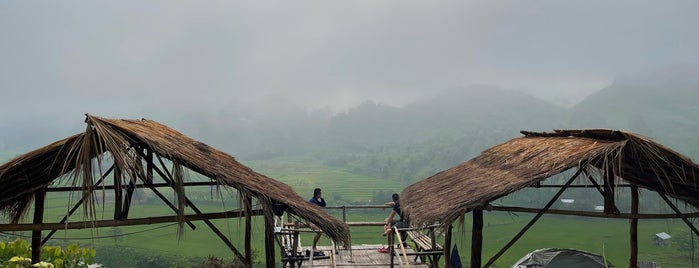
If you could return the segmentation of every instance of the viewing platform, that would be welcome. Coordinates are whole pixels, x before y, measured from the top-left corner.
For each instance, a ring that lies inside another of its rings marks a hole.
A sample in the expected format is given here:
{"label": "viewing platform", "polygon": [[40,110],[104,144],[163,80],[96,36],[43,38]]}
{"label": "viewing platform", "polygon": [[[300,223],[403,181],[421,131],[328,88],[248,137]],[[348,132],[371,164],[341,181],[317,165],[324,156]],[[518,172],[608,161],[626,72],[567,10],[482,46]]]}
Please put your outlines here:
{"label": "viewing platform", "polygon": [[[347,221],[348,210],[366,210],[387,209],[391,207],[384,205],[356,205],[352,206],[329,206],[324,208],[353,228],[376,228],[376,239],[364,239],[360,242],[351,244],[351,249],[345,249],[341,246],[325,245],[318,245],[318,250],[323,252],[322,256],[310,256],[309,248],[310,234],[315,232],[297,220],[277,218],[275,225],[276,242],[282,251],[282,267],[416,267],[420,268],[427,267],[434,267],[439,261],[438,257],[434,262],[434,251],[425,252],[425,247],[430,248],[428,235],[420,235],[420,231],[408,231],[409,237],[406,242],[406,247],[395,246],[393,252],[380,252],[379,249],[387,247],[387,237],[379,235],[384,222],[378,221]],[[395,237],[393,233],[389,237],[389,241],[394,241]],[[306,234],[302,244],[301,234]],[[398,241],[388,243],[399,245]],[[440,253],[442,247],[437,247]]]}
{"label": "viewing platform", "polygon": [[[350,268],[355,267],[360,268],[371,267],[408,267],[426,268],[431,267],[426,263],[422,263],[419,259],[415,260],[414,256],[394,256],[394,265],[391,266],[391,257],[389,253],[381,253],[377,250],[387,245],[373,244],[375,245],[362,244],[364,245],[352,245],[351,250],[339,249],[336,255],[332,256],[332,246],[319,246],[318,249],[322,251],[325,255],[331,258],[325,258],[303,261],[301,267],[345,267]],[[412,249],[406,247],[406,253],[414,253]],[[406,266],[405,262],[406,258],[408,262]],[[286,267],[290,267],[288,264]]]}

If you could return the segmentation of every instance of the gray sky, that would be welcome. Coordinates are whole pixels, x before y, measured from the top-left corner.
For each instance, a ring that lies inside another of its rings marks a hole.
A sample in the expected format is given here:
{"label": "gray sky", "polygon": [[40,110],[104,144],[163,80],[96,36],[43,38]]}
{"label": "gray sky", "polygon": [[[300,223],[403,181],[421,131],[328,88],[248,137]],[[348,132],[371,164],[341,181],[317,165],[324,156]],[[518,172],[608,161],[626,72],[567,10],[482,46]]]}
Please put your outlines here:
{"label": "gray sky", "polygon": [[699,1],[572,1],[550,0],[528,1],[361,1],[0,1],[0,85],[4,123],[13,120],[66,120],[80,126],[83,113],[112,117],[149,118],[159,121],[159,115],[177,116],[201,111],[212,112],[225,106],[273,108],[281,102],[312,108],[330,105],[337,112],[368,99],[395,106],[444,90],[475,84],[484,84],[529,92],[539,97],[571,105],[587,95],[609,84],[616,77],[674,64],[695,64],[699,62]]}

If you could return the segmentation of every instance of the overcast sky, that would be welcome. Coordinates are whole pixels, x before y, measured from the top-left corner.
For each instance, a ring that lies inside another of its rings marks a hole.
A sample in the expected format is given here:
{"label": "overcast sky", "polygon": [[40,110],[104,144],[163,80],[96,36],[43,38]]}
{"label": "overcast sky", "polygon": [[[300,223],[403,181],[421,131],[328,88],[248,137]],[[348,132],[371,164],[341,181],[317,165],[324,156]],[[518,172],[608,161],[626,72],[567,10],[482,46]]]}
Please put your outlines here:
{"label": "overcast sky", "polygon": [[391,105],[402,105],[415,99],[456,87],[481,84],[528,92],[539,97],[571,105],[587,95],[611,83],[615,77],[675,64],[695,64],[699,62],[699,1],[564,1],[560,0],[514,1],[385,1],[381,0],[317,1],[10,1],[0,1],[0,89],[2,93],[1,116],[15,120],[70,120],[80,126],[83,113],[120,118],[150,118],[158,121],[161,114],[177,115],[205,111],[212,112],[226,106],[275,108],[281,101],[310,108],[329,106],[338,112],[369,99]]}

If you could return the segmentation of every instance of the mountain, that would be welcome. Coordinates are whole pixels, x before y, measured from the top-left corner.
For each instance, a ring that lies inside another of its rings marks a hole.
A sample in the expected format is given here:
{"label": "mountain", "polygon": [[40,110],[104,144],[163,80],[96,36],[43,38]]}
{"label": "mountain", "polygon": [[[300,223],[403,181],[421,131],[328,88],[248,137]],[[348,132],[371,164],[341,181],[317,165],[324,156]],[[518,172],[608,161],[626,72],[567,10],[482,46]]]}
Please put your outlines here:
{"label": "mountain", "polygon": [[[476,156],[485,149],[520,136],[519,130],[548,131],[555,129],[608,128],[632,131],[649,137],[695,159],[699,153],[699,139],[694,137],[699,130],[699,74],[699,69],[685,66],[618,78],[613,84],[594,93],[570,109],[519,92],[486,86],[472,86],[452,89],[402,107],[395,107],[371,101],[366,102],[343,113],[333,115],[329,109],[311,111],[279,102],[255,109],[239,107],[225,107],[207,114],[185,113],[173,118],[150,118],[169,125],[185,134],[244,160],[264,159],[298,155],[314,155],[325,164],[342,168],[358,173],[410,183],[426,177]],[[62,130],[48,132],[37,129],[35,121],[17,122],[6,119],[1,123],[3,135],[0,141],[0,148],[7,156],[37,148],[74,133]],[[25,144],[37,144],[27,149]]]}
{"label": "mountain", "polygon": [[571,116],[568,123],[577,128],[608,128],[625,130],[635,132],[649,137],[659,142],[695,159],[699,156],[699,140],[695,137],[699,130],[699,68],[688,66],[675,67],[633,76],[620,77],[611,85],[590,96],[571,109]]}
{"label": "mountain", "polygon": [[568,116],[567,110],[522,93],[483,86],[475,86],[450,90],[431,99],[421,101],[399,108],[389,107],[374,103],[366,103],[346,113],[332,118],[326,133],[331,142],[328,146],[334,154],[326,157],[326,164],[346,168],[357,173],[398,180],[408,183],[413,182],[476,156],[483,150],[520,135],[519,130],[549,131],[554,128],[561,128],[563,123]]}

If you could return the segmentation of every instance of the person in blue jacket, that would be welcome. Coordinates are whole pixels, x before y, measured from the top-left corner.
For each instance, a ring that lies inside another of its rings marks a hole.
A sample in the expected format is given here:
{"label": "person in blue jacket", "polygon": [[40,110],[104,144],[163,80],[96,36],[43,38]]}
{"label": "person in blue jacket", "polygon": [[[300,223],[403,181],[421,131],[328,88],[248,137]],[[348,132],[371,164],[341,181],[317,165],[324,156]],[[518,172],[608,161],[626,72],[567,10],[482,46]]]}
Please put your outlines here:
{"label": "person in blue jacket", "polygon": [[[313,197],[308,201],[311,203],[317,205],[321,207],[325,207],[326,203],[323,197],[322,196],[322,190],[319,188],[315,188],[313,193]],[[311,224],[311,228],[315,231],[316,231],[316,235],[314,236],[312,249],[314,253],[318,251],[316,247],[319,240],[322,234],[320,229],[316,226]]]}

